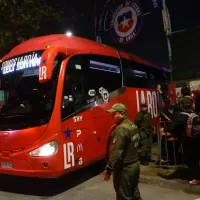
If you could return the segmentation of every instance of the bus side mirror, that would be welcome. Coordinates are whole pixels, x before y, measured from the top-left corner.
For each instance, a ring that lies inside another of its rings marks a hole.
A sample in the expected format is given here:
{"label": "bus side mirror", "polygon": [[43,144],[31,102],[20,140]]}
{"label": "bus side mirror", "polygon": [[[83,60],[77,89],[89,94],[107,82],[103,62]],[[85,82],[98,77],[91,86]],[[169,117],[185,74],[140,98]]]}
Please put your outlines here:
{"label": "bus side mirror", "polygon": [[39,82],[42,83],[48,82],[52,78],[52,74],[54,66],[54,63],[56,56],[60,55],[64,56],[63,57],[64,60],[67,56],[67,49],[63,47],[53,47],[45,50],[42,55],[41,58],[39,69]]}

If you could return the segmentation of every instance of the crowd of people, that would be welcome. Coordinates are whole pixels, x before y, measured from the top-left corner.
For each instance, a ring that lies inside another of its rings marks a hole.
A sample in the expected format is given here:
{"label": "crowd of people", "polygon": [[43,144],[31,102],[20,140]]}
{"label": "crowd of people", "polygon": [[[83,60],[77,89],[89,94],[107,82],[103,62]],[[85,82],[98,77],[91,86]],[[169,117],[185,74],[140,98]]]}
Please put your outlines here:
{"label": "crowd of people", "polygon": [[[177,99],[176,105],[172,105],[170,99],[167,95],[163,95],[163,106],[161,112],[161,121],[164,122],[160,125],[162,126],[160,132],[162,136],[162,141],[161,150],[162,154],[161,154],[164,159],[162,162],[165,162],[166,158],[166,154],[164,149],[166,138],[172,138],[175,142],[176,149],[182,148],[182,152],[179,151],[175,152],[177,158],[180,158],[182,156],[181,162],[189,166],[189,167],[194,169],[195,173],[195,179],[194,179],[188,183],[192,184],[196,184],[200,183],[200,156],[199,152],[200,138],[200,91],[195,91],[195,95],[193,95],[189,87],[186,86],[181,88],[181,95]],[[171,146],[169,141],[168,143],[168,153],[169,159],[174,156],[172,150],[172,143]]]}
{"label": "crowd of people", "polygon": [[[108,161],[105,170],[104,180],[109,180],[112,173],[113,173],[113,182],[116,193],[117,199],[122,200],[126,200],[130,199],[135,200],[142,200],[138,186],[140,171],[140,164],[147,165],[152,162],[151,155],[152,134],[153,132],[152,117],[148,110],[146,103],[141,104],[141,111],[138,112],[133,123],[127,116],[127,110],[126,106],[120,103],[117,103],[110,108],[107,112],[111,113],[113,118],[114,124],[109,130],[108,151]],[[162,144],[161,146],[162,158],[169,159],[172,154],[169,147],[168,158],[164,153],[166,139],[170,138],[177,141],[176,146],[180,148],[180,143],[184,153],[182,156],[186,165],[195,169],[195,178],[189,184],[196,184],[200,183],[200,156],[199,152],[200,138],[200,92],[196,92],[195,95],[192,95],[189,87],[183,87],[181,90],[181,96],[177,100],[176,106],[172,104],[170,99],[158,84],[157,90],[162,97],[162,106],[160,118],[161,125],[160,132],[162,136]],[[177,155],[180,153],[177,151]]]}

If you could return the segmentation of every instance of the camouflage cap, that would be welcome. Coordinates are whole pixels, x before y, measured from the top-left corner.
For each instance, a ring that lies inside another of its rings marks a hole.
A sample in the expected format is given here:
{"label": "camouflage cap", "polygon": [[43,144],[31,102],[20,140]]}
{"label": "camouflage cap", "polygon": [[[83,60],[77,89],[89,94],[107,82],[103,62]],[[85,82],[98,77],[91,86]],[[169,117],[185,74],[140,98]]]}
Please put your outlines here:
{"label": "camouflage cap", "polygon": [[127,109],[125,105],[120,103],[117,103],[113,105],[112,108],[107,110],[108,111],[105,111],[110,113],[118,111],[118,112],[122,112],[126,113],[127,111]]}

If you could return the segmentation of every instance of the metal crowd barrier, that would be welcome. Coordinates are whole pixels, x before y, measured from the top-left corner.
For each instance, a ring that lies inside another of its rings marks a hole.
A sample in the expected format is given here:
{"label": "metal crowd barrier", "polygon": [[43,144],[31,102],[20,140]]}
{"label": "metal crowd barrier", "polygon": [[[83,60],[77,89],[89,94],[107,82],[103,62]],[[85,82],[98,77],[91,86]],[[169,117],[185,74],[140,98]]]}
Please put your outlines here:
{"label": "metal crowd barrier", "polygon": [[[177,167],[176,150],[175,141],[179,141],[180,142],[181,156],[181,160],[182,164],[184,164],[183,161],[183,145],[181,141],[179,140],[177,139],[179,138],[175,138],[172,136],[171,135],[171,133],[166,133],[162,134],[160,133],[161,123],[163,126],[164,127],[168,124],[172,123],[172,121],[160,121],[157,126],[157,131],[158,129],[157,133],[158,143],[159,157],[159,161],[160,167],[162,167],[166,166],[165,164],[162,164],[162,136],[165,136],[165,149],[167,160],[167,167],[169,167],[170,163],[169,165],[169,155],[168,142],[171,141],[172,141],[173,145],[173,151],[174,161],[175,167]],[[172,137],[168,138],[170,136]]]}

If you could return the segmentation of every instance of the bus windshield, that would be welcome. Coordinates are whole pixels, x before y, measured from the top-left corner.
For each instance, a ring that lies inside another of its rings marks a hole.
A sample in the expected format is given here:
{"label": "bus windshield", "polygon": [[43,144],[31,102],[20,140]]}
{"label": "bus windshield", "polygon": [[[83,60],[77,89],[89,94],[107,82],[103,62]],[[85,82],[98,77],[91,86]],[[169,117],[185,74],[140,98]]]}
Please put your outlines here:
{"label": "bus windshield", "polygon": [[1,105],[0,116],[0,130],[9,129],[19,129],[37,125],[47,123],[52,113],[53,109],[56,91],[58,75],[59,70],[61,61],[57,57],[54,63],[54,67],[52,79],[46,83],[39,83],[39,67],[42,51],[34,52],[35,53],[24,54],[14,58],[9,59],[8,61],[4,61],[1,66],[0,85],[0,101]]}

